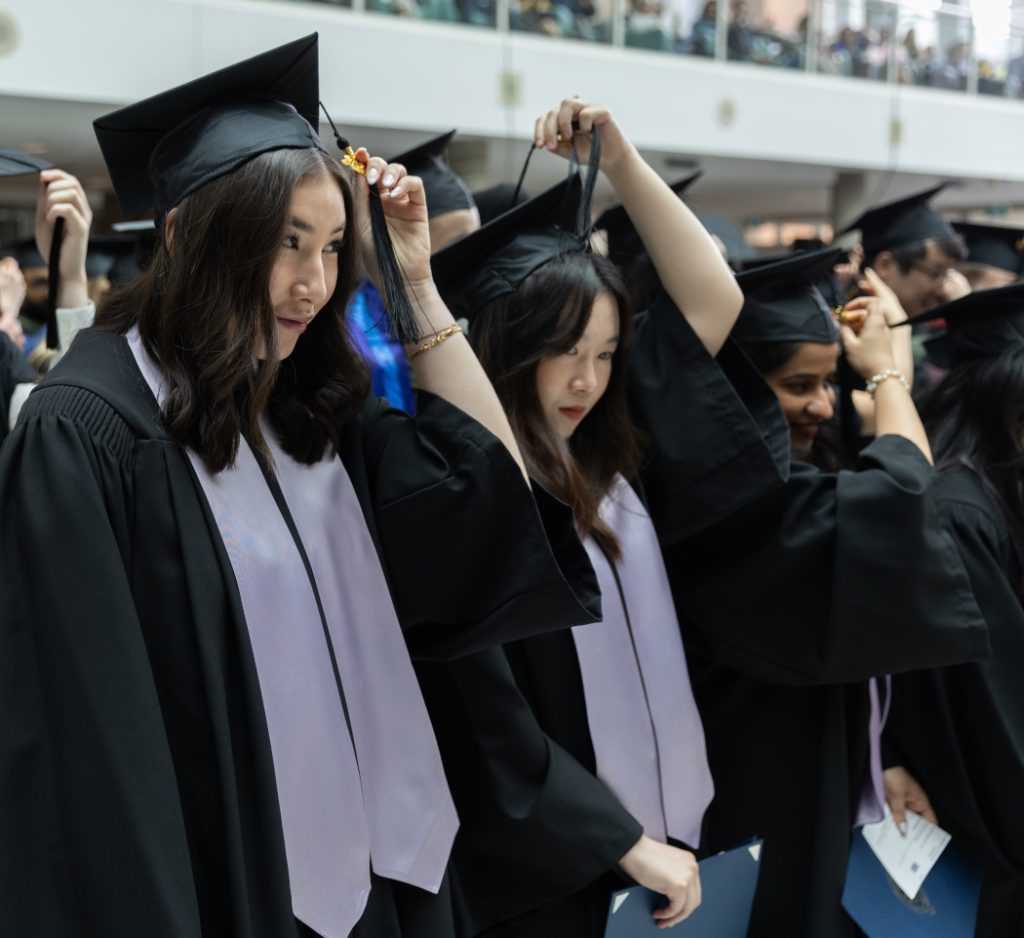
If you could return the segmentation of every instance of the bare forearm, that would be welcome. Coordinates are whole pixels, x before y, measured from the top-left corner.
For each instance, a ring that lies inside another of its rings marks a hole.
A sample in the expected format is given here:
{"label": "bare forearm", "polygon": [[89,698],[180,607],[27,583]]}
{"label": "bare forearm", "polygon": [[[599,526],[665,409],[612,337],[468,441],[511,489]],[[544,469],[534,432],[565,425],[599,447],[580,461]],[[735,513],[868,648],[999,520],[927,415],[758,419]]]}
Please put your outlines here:
{"label": "bare forearm", "polygon": [[[464,335],[460,333],[451,336],[428,350],[414,356],[410,364],[419,387],[444,399],[472,417],[497,437],[507,448],[528,481],[525,465],[504,411],[491,384]],[[433,283],[415,286],[412,298],[419,320],[424,341],[455,323]],[[414,344],[406,346],[407,353],[412,355],[418,346]]]}
{"label": "bare forearm", "polygon": [[894,377],[879,384],[875,391],[875,431],[876,437],[888,434],[896,434],[904,437],[916,445],[931,464],[933,459],[927,436],[910,394]]}
{"label": "bare forearm", "polygon": [[67,309],[84,307],[89,301],[87,282],[83,271],[81,275],[67,277],[61,276],[58,287],[56,302],[56,307]]}
{"label": "bare forearm", "polygon": [[630,155],[605,168],[605,172],[641,237],[667,294],[683,313],[711,355],[717,354],[731,331],[743,302],[741,291],[713,239],[690,210],[642,158],[634,149]]}

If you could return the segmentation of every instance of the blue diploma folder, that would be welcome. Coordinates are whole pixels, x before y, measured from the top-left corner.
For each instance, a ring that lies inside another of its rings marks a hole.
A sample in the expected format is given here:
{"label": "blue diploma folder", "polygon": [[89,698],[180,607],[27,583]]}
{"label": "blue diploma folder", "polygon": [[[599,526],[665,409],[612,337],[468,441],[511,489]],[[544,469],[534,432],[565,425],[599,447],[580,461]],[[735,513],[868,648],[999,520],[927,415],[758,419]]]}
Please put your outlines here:
{"label": "blue diploma folder", "polygon": [[912,902],[891,879],[863,836],[859,829],[854,836],[842,902],[844,908],[869,938],[973,938],[980,894],[980,873],[974,864],[952,840],[924,881],[916,898]]}
{"label": "blue diploma folder", "polygon": [[760,868],[761,839],[748,843],[699,862],[703,902],[691,916],[668,932],[658,928],[652,913],[665,905],[665,897],[639,885],[612,894],[604,938],[643,938],[649,936],[669,934],[691,938],[745,938],[747,931]]}

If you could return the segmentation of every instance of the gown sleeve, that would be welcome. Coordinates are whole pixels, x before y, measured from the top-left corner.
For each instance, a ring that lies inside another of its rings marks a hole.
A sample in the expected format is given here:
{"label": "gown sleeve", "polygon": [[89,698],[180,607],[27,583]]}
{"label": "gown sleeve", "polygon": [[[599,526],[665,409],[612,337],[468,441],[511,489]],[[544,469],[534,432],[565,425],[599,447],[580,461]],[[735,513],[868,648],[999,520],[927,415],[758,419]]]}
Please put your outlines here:
{"label": "gown sleeve", "polygon": [[593,569],[578,537],[572,510],[535,485],[531,490],[505,446],[483,426],[441,398],[421,392],[415,419],[378,401],[368,402],[363,413],[363,450],[374,521],[395,605],[413,656],[430,659],[455,657],[490,645],[600,619],[600,592]]}
{"label": "gown sleeve", "polygon": [[712,524],[782,483],[789,469],[789,431],[776,397],[735,341],[728,340],[716,359],[710,355],[677,307],[662,292],[651,309],[639,317],[629,365],[629,388],[634,414],[648,435],[651,455],[642,475],[645,496],[661,541],[670,544]]}
{"label": "gown sleeve", "polygon": [[983,658],[989,653],[987,634],[964,567],[934,492],[935,473],[918,449],[903,437],[887,434],[862,451],[854,470],[830,474],[796,463],[789,481],[714,527],[666,551],[666,563],[687,644],[704,657],[756,678],[784,684],[842,683],[864,680],[872,676]]}
{"label": "gown sleeve", "polygon": [[47,403],[66,391],[36,390],[0,456],[0,595],[4,596],[0,627],[0,909],[4,934],[54,938],[76,935],[144,935],[160,938],[198,938],[198,914],[173,766],[148,658],[129,585],[131,507],[129,471],[133,441],[123,421],[104,403],[85,391],[71,392],[71,403],[59,413],[48,411]]}
{"label": "gown sleeve", "polygon": [[992,657],[987,661],[897,676],[893,682],[893,700],[886,732],[908,769],[922,784],[936,808],[941,825],[979,846],[992,860],[1024,884],[1024,813],[1019,808],[1024,782],[1024,611],[1019,591],[1020,570],[1007,526],[976,504],[945,501],[957,546],[966,566],[991,639]]}
{"label": "gown sleeve", "polygon": [[418,664],[417,671],[429,706],[462,824],[453,854],[464,898],[476,932],[584,888],[611,869],[640,838],[644,830],[606,785],[542,730],[530,706],[517,685],[504,651],[496,647],[450,662]]}

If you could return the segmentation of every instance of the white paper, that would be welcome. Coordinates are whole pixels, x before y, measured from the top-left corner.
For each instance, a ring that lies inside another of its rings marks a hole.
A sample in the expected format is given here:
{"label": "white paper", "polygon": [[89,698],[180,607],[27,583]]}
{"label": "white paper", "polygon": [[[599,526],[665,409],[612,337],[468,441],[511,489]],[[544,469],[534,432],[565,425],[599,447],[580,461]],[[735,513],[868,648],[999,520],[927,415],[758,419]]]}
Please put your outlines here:
{"label": "white paper", "polygon": [[912,901],[916,898],[922,884],[938,860],[951,839],[951,835],[910,810],[906,810],[907,834],[903,836],[896,825],[887,805],[883,821],[863,826],[863,832],[865,839],[891,878]]}
{"label": "white paper", "polygon": [[623,892],[623,893],[616,895],[613,902],[612,914],[617,913],[626,900],[630,897],[628,892]]}

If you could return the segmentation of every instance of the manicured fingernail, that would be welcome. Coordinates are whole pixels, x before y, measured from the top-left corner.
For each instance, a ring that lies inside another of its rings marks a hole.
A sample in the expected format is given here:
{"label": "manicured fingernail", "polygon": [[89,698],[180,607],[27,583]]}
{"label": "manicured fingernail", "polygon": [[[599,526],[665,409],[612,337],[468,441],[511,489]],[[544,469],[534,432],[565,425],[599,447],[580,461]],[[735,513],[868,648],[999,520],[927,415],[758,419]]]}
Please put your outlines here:
{"label": "manicured fingernail", "polygon": [[389,173],[383,180],[383,184],[387,189],[394,185],[395,181],[394,175]]}
{"label": "manicured fingernail", "polygon": [[899,828],[901,835],[905,837],[908,831],[908,823],[904,820],[899,824]]}
{"label": "manicured fingernail", "polygon": [[367,173],[366,176],[368,184],[373,185],[376,183],[379,176],[379,171],[375,168],[370,168]]}
{"label": "manicured fingernail", "polygon": [[390,198],[396,198],[400,196],[404,191],[401,185],[394,187],[394,189],[389,191]]}

